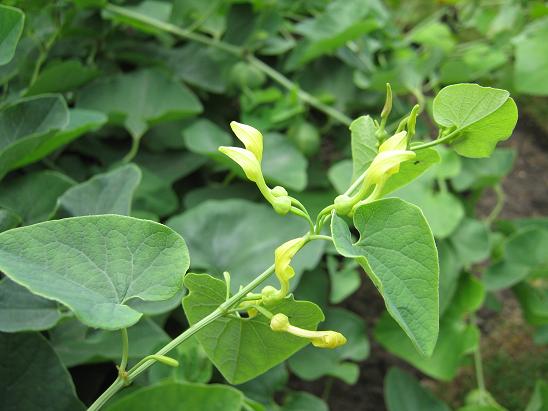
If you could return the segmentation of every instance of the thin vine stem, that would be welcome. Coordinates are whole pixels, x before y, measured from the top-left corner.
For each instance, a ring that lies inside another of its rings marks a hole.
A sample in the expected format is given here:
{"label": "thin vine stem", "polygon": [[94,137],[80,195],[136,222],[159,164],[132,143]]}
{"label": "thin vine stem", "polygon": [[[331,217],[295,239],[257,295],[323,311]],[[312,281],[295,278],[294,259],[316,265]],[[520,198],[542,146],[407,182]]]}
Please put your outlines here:
{"label": "thin vine stem", "polygon": [[[236,304],[251,291],[267,279],[274,271],[274,265],[273,264],[246,286],[227,300],[211,313],[190,327],[155,353],[158,356],[164,356],[176,347],[205,327],[226,314],[231,307]],[[119,391],[127,384],[131,383],[135,378],[158,361],[150,359],[143,362],[139,362],[136,366],[127,371],[127,377],[125,381],[118,377],[112,384],[88,409],[88,411],[97,411],[103,406]]]}
{"label": "thin vine stem", "polygon": [[[477,384],[480,391],[480,401],[483,405],[485,403],[484,396],[486,391],[486,387],[483,368],[483,364],[481,352],[481,340],[474,352],[474,364]],[[470,318],[473,324],[477,324],[477,319],[475,313],[472,313]]]}
{"label": "thin vine stem", "polygon": [[429,142],[416,145],[412,145],[410,149],[414,151],[416,151],[435,146],[448,141],[457,136],[458,134],[461,130],[459,129],[455,129],[455,130],[451,132],[445,136]]}
{"label": "thin vine stem", "polygon": [[128,361],[129,353],[129,344],[128,333],[126,328],[123,328],[119,331],[121,332],[122,344],[122,354],[121,361],[119,367],[119,371],[123,373],[126,369]]}
{"label": "thin vine stem", "polygon": [[278,71],[266,64],[256,57],[240,47],[229,44],[189,30],[182,29],[175,25],[155,19],[137,12],[118,6],[111,4],[106,4],[103,9],[113,14],[130,18],[182,38],[207,45],[219,49],[244,60],[265,74],[279,84],[290,91],[295,90],[299,99],[341,123],[347,126],[351,125],[352,119],[338,110],[330,106],[323,103],[315,97],[302,89],[295,83]]}
{"label": "thin vine stem", "polygon": [[490,227],[497,218],[501,212],[504,206],[506,196],[505,195],[502,185],[499,183],[494,186],[493,188],[496,195],[496,203],[490,214],[486,217],[485,222]]}

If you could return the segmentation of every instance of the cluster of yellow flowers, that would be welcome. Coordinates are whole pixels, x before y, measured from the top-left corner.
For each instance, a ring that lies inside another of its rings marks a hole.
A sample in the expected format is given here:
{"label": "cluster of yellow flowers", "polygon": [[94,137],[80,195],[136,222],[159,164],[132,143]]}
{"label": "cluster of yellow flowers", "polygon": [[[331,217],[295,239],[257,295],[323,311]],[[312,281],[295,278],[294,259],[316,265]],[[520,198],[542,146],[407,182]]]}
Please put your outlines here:
{"label": "cluster of yellow flowers", "polygon": [[[411,116],[407,131],[401,131],[386,139],[380,146],[377,154],[361,178],[359,189],[353,194],[343,194],[335,198],[334,207],[336,214],[352,216],[358,207],[381,197],[386,181],[393,175],[399,172],[401,163],[415,158],[416,153],[407,149],[409,139],[414,133],[414,116]],[[237,138],[244,144],[245,148],[223,146],[218,149],[241,167],[247,178],[255,183],[264,197],[273,207],[277,213],[284,215],[291,211],[293,204],[298,202],[288,195],[287,191],[281,186],[269,188],[263,175],[261,166],[263,150],[263,137],[260,131],[250,126],[232,121],[230,125]],[[280,284],[280,289],[270,286],[263,287],[258,303],[267,306],[281,300],[290,292],[290,280],[295,274],[291,262],[296,253],[311,239],[306,235],[286,242],[275,250],[275,263],[274,270]],[[291,325],[286,315],[280,313],[272,315],[270,326],[273,331],[284,332],[310,340],[314,346],[324,348],[336,348],[346,343],[346,338],[340,333],[333,331],[315,331],[307,330]],[[251,302],[241,304],[242,308],[249,306],[248,312],[254,316],[258,313]],[[389,106],[383,118],[383,125],[390,110]],[[387,96],[387,106],[391,99]]]}
{"label": "cluster of yellow flowers", "polygon": [[[335,199],[335,209],[338,215],[347,215],[352,216],[357,208],[362,205],[380,198],[386,181],[393,175],[399,172],[401,163],[413,159],[416,155],[414,151],[407,150],[408,136],[407,131],[402,131],[389,138],[383,143],[379,147],[378,153],[366,171],[364,175],[362,184],[359,190],[352,196],[342,194]],[[364,198],[375,186],[370,195],[364,199]]]}

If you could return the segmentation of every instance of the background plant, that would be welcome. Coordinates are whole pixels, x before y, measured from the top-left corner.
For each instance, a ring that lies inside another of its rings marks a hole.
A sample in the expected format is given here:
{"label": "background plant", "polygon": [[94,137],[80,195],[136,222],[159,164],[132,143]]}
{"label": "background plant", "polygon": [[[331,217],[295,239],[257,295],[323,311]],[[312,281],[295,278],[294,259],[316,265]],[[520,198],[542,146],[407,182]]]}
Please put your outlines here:
{"label": "background plant", "polygon": [[[385,98],[385,82],[391,82],[394,96],[392,115],[385,126],[389,136],[417,102],[427,111],[417,120],[417,137],[435,136],[427,117],[444,126],[432,111],[432,97],[445,85],[457,82],[477,82],[510,90],[519,100],[521,111],[542,120],[546,90],[545,5],[540,2],[462,2],[449,6],[388,2],[251,2],[161,2],[130,3],[10,1],[1,9],[0,78],[3,95],[0,128],[3,141],[0,156],[2,229],[25,226],[61,217],[115,213],[165,222],[183,235],[190,250],[192,271],[206,271],[221,278],[224,270],[230,271],[232,285],[246,284],[271,263],[276,246],[303,233],[308,224],[294,216],[277,218],[268,207],[254,203],[259,195],[250,184],[241,184],[242,171],[217,151],[217,146],[234,144],[226,126],[233,119],[255,126],[265,134],[262,170],[269,186],[282,185],[314,215],[349,186],[353,172],[349,154],[357,155],[351,143],[369,125],[363,113],[379,114]],[[503,199],[500,180],[511,168],[516,154],[511,149],[497,149],[488,160],[462,159],[449,150],[438,151],[444,161],[394,195],[420,206],[433,230],[440,255],[440,335],[435,355],[428,361],[402,343],[402,333],[385,314],[375,326],[374,339],[433,379],[450,380],[474,353],[479,366],[479,333],[474,314],[481,306],[497,307],[493,296],[510,287],[520,303],[526,319],[537,327],[536,341],[546,342],[545,220],[496,221]],[[53,374],[43,376],[43,381],[60,380],[50,398],[63,398],[68,409],[76,409],[66,366],[72,369],[82,399],[89,404],[112,378],[112,369],[82,365],[120,359],[119,335],[82,326],[66,308],[84,301],[61,305],[32,296],[5,278],[0,286],[5,353],[20,347],[43,353],[31,365]],[[334,307],[361,286],[357,262],[338,260],[332,248],[310,243],[294,260],[296,296],[319,303],[327,317],[326,328],[341,329],[350,342],[315,361],[318,352],[308,347],[287,361],[292,373],[308,381],[328,375],[354,384],[360,376],[357,362],[367,358],[369,348],[363,321],[345,308]],[[182,295],[175,295],[171,301],[134,308],[145,315],[129,332],[129,362],[135,362],[151,352],[188,326],[178,305]],[[133,386],[162,381],[186,381],[170,390],[210,391],[241,404],[242,394],[225,387],[188,385],[212,380],[212,367],[193,338],[177,350],[180,368],[154,367]],[[320,400],[285,388],[286,367],[278,367],[263,377],[283,393],[281,408],[318,409]],[[492,187],[500,200],[484,222],[475,217],[475,203]],[[272,391],[258,389],[259,383],[237,387],[249,397],[275,408]],[[387,407],[399,410],[389,387],[401,381],[415,388],[401,372],[390,372],[387,377]],[[156,290],[152,300],[169,294],[168,290]],[[254,227],[260,226],[272,236],[258,235]],[[357,117],[351,131],[356,136],[349,140],[347,127]],[[5,370],[25,368],[15,361]],[[536,396],[542,400],[543,385],[539,382]],[[49,330],[41,335],[21,332]],[[270,252],[255,253],[253,245]],[[409,396],[429,395],[410,390]],[[29,358],[23,350],[15,358]],[[523,402],[506,407],[524,408]]]}

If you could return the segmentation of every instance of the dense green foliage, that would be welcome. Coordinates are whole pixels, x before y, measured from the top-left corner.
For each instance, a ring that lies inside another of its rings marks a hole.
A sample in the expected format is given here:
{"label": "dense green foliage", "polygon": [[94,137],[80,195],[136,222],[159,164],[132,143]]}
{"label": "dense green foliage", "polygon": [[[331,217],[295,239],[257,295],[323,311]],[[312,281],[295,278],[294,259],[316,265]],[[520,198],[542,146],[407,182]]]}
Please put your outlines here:
{"label": "dense green foliage", "polygon": [[[317,411],[327,409],[324,399],[288,387],[289,373],[309,382],[325,377],[356,385],[360,375],[359,361],[368,361],[370,334],[384,349],[434,380],[451,381],[465,364],[474,361],[478,386],[455,404],[445,404],[407,372],[394,368],[387,372],[383,387],[388,411],[505,411],[484,385],[476,311],[500,301],[501,292],[514,294],[538,344],[548,343],[548,219],[497,220],[504,198],[500,182],[513,166],[515,151],[496,146],[512,136],[522,104],[527,110],[548,92],[548,7],[542,2],[427,1],[303,0],[195,1],[9,0],[0,5],[0,365],[3,385],[0,403],[6,410],[165,409]],[[364,281],[374,285],[387,308],[371,329],[345,305]],[[548,382],[539,379],[521,411],[541,411],[548,407]],[[497,195],[496,206],[486,218],[478,219],[475,209],[481,196],[492,188]],[[117,362],[117,378],[102,396],[113,375],[97,375],[95,363]],[[68,369],[88,373],[74,384]]]}

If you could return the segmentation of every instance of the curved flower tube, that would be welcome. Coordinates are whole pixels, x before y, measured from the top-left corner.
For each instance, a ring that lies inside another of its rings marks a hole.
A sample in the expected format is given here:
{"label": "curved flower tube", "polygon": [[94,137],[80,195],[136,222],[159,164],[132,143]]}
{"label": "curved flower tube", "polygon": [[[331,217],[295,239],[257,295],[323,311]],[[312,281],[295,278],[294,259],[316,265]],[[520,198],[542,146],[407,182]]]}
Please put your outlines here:
{"label": "curved flower tube", "polygon": [[277,313],[271,319],[270,326],[273,331],[280,332],[285,332],[303,338],[309,339],[314,346],[320,348],[328,348],[333,349],[343,345],[348,341],[341,333],[334,331],[313,331],[304,329],[291,325],[288,318],[285,314]]}

